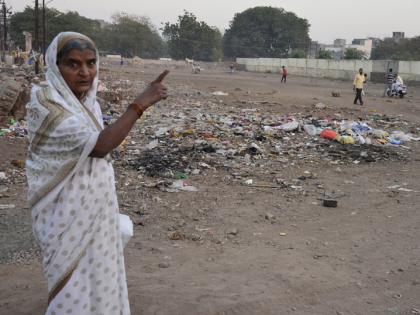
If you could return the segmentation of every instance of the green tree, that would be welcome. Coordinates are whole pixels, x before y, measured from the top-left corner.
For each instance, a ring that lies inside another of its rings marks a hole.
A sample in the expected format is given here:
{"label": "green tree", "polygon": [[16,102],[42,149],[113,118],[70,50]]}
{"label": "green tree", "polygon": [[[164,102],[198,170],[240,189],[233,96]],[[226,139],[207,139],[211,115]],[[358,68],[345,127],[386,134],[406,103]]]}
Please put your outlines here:
{"label": "green tree", "polygon": [[297,50],[293,50],[289,56],[292,58],[297,58],[301,59],[302,58],[306,58],[307,55],[305,50],[301,49],[295,49]]}
{"label": "green tree", "polygon": [[344,59],[353,60],[357,60],[366,59],[366,56],[364,52],[359,50],[355,48],[348,48],[345,50],[345,54]]}
{"label": "green tree", "polygon": [[420,36],[409,39],[400,39],[398,42],[393,39],[386,39],[380,42],[378,46],[373,49],[371,59],[378,60],[405,60],[409,61],[416,60],[420,60]]}
{"label": "green tree", "polygon": [[256,7],[248,9],[241,13],[236,14],[224,36],[223,43],[223,48],[225,56],[232,58],[237,57],[289,57],[289,51],[303,51],[305,56],[310,42],[309,31],[310,26],[307,20],[300,18],[293,13],[280,8],[266,7]]}
{"label": "green tree", "polygon": [[182,59],[187,58],[205,61],[215,61],[220,59],[222,55],[222,48],[221,44],[222,40],[222,36],[219,30],[208,25],[204,22],[198,21],[194,14],[186,11],[185,10],[184,15],[178,17],[177,23],[172,24],[168,22],[165,25],[163,29],[163,37],[167,40],[168,50],[171,57],[175,59]]}
{"label": "green tree", "polygon": [[332,55],[330,51],[323,49],[321,49],[318,54],[318,59],[332,59]]}
{"label": "green tree", "polygon": [[101,49],[108,50],[117,53],[119,53],[126,57],[130,57],[139,56],[143,58],[156,58],[162,56],[164,49],[164,43],[157,30],[152,24],[148,18],[124,13],[117,13],[112,16],[113,23],[108,25],[103,29],[101,39],[99,45]]}
{"label": "green tree", "polygon": [[[46,8],[46,42],[47,46],[59,32],[68,31],[73,31],[82,33],[90,37],[96,41],[100,32],[100,22],[81,16],[76,12],[70,11],[66,13],[63,13],[53,8]],[[23,11],[14,13],[11,17],[10,24],[10,33],[11,37],[19,47],[24,47],[25,43],[23,32],[28,31],[34,35],[34,8],[27,6]],[[40,25],[39,34],[39,43],[41,46],[42,40],[42,29]],[[42,21],[41,16],[40,17],[40,21]],[[33,47],[36,49],[39,47]]]}

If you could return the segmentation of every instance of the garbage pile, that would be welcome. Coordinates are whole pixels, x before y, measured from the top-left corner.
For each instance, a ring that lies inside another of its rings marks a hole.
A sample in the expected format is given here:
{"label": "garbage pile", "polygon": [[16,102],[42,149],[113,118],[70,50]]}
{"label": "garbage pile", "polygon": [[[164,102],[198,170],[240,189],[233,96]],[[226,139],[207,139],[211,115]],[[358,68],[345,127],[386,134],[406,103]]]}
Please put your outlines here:
{"label": "garbage pile", "polygon": [[136,96],[138,91],[140,91],[145,87],[145,83],[141,82],[134,84],[133,81],[127,80],[116,79],[112,74],[107,74],[103,79],[99,81],[97,97],[98,101],[101,106],[104,116],[107,117],[106,122],[111,124],[112,120],[112,115],[118,114],[123,112],[128,105]]}
{"label": "garbage pile", "polygon": [[122,162],[142,175],[155,178],[167,178],[179,180],[192,175],[197,175],[209,169],[219,169],[234,174],[246,169],[268,173],[287,167],[307,164],[356,164],[383,161],[404,161],[408,159],[410,150],[406,143],[420,140],[415,134],[419,132],[420,128],[394,117],[383,116],[378,114],[372,115],[364,120],[347,120],[342,117],[317,117],[307,113],[275,114],[268,112],[262,108],[251,108],[229,107],[224,103],[222,94],[217,95],[199,92],[177,87],[177,91],[172,91],[175,95],[169,100],[157,105],[148,112],[133,132],[134,136],[125,146]]}
{"label": "garbage pile", "polygon": [[17,137],[26,137],[28,134],[27,124],[25,120],[18,121],[14,119],[11,119],[7,128],[0,128],[0,137],[16,138]]}
{"label": "garbage pile", "polygon": [[367,122],[363,121],[353,121],[343,120],[339,122],[335,121],[316,120],[303,125],[303,128],[309,135],[314,136],[318,135],[324,139],[335,140],[343,144],[351,144],[370,145],[374,144],[383,145],[387,144],[400,145],[413,140],[418,141],[420,140],[420,138],[410,133],[406,133],[400,130],[395,130],[390,133],[387,131],[369,126]]}
{"label": "garbage pile", "polygon": [[0,73],[0,125],[4,125],[7,120],[12,117],[19,119],[25,118],[26,113],[25,106],[29,99],[30,88],[30,84],[28,76],[24,72],[16,70],[11,73]]}

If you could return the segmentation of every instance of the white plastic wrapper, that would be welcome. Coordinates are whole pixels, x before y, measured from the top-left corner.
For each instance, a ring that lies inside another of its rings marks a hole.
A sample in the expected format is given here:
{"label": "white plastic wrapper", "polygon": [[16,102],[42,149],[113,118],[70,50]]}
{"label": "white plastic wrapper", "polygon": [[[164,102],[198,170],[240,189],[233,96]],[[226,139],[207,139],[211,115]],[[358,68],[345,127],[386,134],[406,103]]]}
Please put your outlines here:
{"label": "white plastic wrapper", "polygon": [[129,216],[123,214],[119,214],[119,219],[120,231],[123,244],[123,247],[125,247],[128,242],[133,235],[133,224]]}

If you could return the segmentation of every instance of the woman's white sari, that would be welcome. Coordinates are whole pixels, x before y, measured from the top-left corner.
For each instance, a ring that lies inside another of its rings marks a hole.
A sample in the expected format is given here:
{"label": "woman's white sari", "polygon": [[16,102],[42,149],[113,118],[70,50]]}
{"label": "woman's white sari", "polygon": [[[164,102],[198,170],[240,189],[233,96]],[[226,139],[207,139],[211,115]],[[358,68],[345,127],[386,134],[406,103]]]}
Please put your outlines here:
{"label": "woman's white sari", "polygon": [[115,187],[113,166],[105,159],[93,158],[89,157],[103,128],[101,109],[96,101],[97,75],[91,89],[82,102],[78,100],[68,87],[56,65],[57,53],[68,40],[76,38],[92,41],[82,34],[65,32],[58,35],[51,44],[46,53],[46,63],[48,67],[46,83],[33,87],[30,101],[27,106],[29,135],[30,142],[26,167],[28,182],[28,197],[32,212],[34,233],[42,250],[44,273],[48,283],[50,302],[46,314],[130,314],[129,307],[123,253],[123,246],[119,230],[118,207]]}

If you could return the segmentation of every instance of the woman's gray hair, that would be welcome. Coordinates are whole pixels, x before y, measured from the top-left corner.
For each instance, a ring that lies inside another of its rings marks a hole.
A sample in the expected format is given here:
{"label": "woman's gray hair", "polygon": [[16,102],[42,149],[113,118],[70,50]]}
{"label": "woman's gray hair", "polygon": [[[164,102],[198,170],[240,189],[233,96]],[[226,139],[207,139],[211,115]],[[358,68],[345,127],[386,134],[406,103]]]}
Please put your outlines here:
{"label": "woman's gray hair", "polygon": [[78,38],[73,38],[75,39],[71,39],[65,43],[63,47],[57,53],[57,63],[58,65],[60,61],[65,58],[70,51],[74,49],[81,51],[82,51],[86,49],[92,50],[96,55],[96,48],[93,43],[84,39]]}

